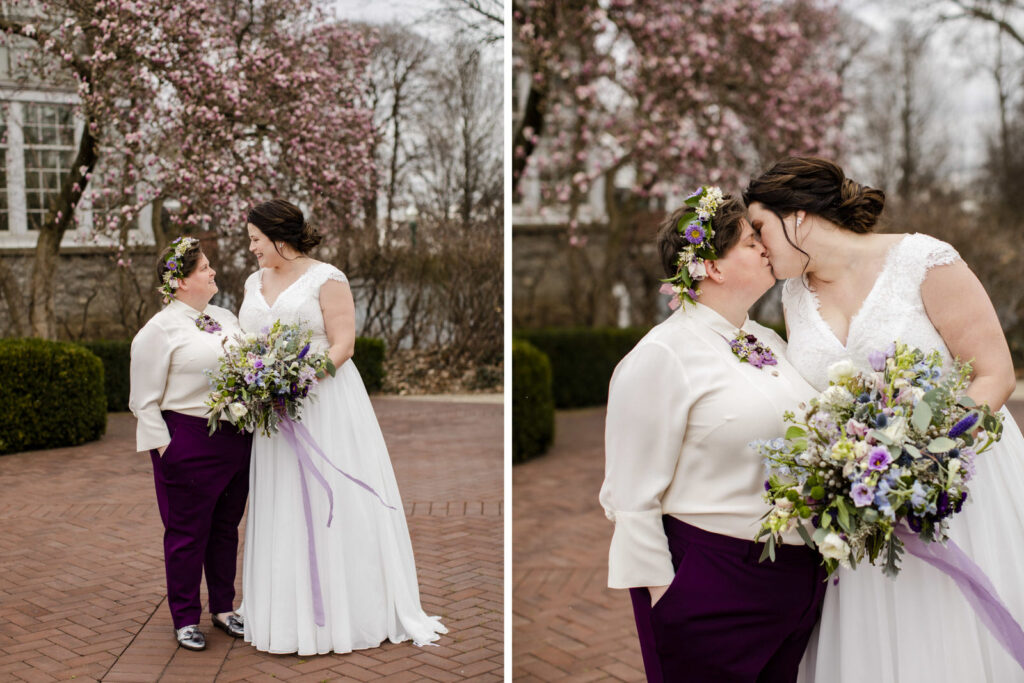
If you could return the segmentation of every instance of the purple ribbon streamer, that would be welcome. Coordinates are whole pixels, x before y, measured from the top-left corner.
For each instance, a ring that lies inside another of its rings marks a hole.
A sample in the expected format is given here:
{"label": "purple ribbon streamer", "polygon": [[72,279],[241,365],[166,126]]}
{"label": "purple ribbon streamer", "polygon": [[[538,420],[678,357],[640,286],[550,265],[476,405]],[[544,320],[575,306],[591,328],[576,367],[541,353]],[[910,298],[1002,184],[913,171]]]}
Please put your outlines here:
{"label": "purple ribbon streamer", "polygon": [[329,460],[305,426],[286,418],[280,421],[280,429],[295,453],[298,461],[308,542],[310,576],[315,624],[322,628],[325,624],[322,594],[317,563],[310,498],[306,478],[307,473],[314,477],[327,494],[329,504],[328,527],[332,524],[334,502],[332,489],[326,479],[313,465],[311,456],[302,443],[304,440],[322,460],[335,470],[359,486],[376,496],[385,507],[392,510],[397,508],[387,504],[377,491],[364,482],[348,474],[336,466]]}
{"label": "purple ribbon streamer", "polygon": [[895,533],[910,553],[943,572],[952,578],[974,610],[979,619],[1016,662],[1024,669],[1024,632],[1000,598],[994,586],[979,566],[950,539],[943,547],[936,543],[924,543],[916,534],[899,527]]}

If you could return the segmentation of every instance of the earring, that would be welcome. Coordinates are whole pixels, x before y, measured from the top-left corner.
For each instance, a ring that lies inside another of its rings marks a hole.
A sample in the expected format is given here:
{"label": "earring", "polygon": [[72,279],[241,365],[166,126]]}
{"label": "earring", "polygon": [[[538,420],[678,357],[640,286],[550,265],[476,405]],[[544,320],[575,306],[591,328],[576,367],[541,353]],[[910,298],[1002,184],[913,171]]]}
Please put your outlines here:
{"label": "earring", "polygon": [[796,223],[795,225],[796,229],[798,229],[803,221],[803,217],[798,216],[796,219]]}

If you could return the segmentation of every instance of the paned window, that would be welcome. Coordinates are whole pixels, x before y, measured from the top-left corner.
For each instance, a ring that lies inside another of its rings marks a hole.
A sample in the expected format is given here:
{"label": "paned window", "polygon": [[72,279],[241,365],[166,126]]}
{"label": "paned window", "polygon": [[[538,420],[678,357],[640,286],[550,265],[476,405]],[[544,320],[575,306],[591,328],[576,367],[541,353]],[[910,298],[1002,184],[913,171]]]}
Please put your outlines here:
{"label": "paned window", "polygon": [[60,182],[69,170],[75,156],[73,107],[69,105],[55,104],[25,103],[23,124],[27,221],[29,230],[39,230],[48,210],[60,191]]}

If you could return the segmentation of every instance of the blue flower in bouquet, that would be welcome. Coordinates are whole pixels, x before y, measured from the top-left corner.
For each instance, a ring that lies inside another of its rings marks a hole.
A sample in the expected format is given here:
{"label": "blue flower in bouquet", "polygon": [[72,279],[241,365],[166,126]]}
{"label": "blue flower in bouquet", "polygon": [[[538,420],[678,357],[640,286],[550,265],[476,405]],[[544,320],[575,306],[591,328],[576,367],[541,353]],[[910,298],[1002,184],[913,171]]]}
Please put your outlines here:
{"label": "blue flower in bouquet", "polygon": [[300,359],[304,358],[309,351],[310,349],[310,343],[306,343],[305,345],[300,352],[299,351],[298,358]]}
{"label": "blue flower in bouquet", "polygon": [[928,504],[926,497],[927,493],[919,480],[915,480],[912,485],[910,501],[912,506],[916,509],[918,509]]}

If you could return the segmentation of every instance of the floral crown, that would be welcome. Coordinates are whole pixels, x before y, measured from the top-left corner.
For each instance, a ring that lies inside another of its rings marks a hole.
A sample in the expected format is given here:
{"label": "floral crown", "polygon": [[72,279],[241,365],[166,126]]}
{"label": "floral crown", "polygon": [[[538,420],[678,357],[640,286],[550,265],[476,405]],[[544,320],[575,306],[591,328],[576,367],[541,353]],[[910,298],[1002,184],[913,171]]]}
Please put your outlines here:
{"label": "floral crown", "polygon": [[166,306],[174,297],[174,291],[180,287],[180,280],[184,277],[181,273],[181,259],[190,249],[199,244],[199,240],[192,237],[183,236],[177,238],[170,244],[174,246],[173,252],[165,258],[163,265],[164,269],[161,286],[157,288],[162,296],[163,302]]}
{"label": "floral crown", "polygon": [[687,244],[678,254],[676,261],[677,272],[674,277],[661,280],[665,283],[660,292],[673,295],[669,305],[673,310],[688,303],[695,304],[700,293],[699,282],[707,277],[705,262],[718,258],[712,242],[714,236],[713,219],[724,198],[722,190],[716,186],[702,186],[685,200],[684,211],[676,226],[676,231],[683,235]]}

